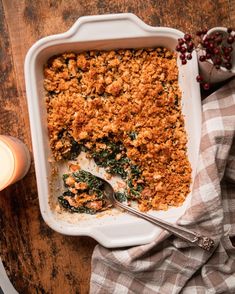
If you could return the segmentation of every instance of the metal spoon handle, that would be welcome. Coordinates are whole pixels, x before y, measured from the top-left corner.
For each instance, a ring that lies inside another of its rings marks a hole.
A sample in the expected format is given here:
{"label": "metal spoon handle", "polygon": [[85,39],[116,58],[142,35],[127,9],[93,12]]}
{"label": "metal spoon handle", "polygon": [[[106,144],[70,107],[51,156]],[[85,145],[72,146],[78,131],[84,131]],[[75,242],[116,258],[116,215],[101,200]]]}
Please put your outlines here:
{"label": "metal spoon handle", "polygon": [[115,204],[120,207],[129,212],[152,223],[157,225],[162,228],[170,232],[180,238],[190,242],[204,249],[205,250],[210,251],[214,246],[215,245],[213,240],[206,236],[201,235],[191,231],[183,227],[169,223],[163,220],[144,213],[139,212],[139,211],[120,202],[116,200],[115,199]]}

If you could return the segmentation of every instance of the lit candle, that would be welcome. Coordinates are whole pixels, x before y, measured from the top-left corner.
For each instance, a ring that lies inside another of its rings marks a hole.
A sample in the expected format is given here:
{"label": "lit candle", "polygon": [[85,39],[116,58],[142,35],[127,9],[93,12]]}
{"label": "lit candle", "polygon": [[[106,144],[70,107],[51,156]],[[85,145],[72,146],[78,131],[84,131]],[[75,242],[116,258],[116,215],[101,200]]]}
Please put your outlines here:
{"label": "lit candle", "polygon": [[0,135],[0,191],[12,184],[21,179],[25,176],[29,169],[31,160],[30,158],[30,154],[25,144],[20,141],[19,139],[9,136]]}

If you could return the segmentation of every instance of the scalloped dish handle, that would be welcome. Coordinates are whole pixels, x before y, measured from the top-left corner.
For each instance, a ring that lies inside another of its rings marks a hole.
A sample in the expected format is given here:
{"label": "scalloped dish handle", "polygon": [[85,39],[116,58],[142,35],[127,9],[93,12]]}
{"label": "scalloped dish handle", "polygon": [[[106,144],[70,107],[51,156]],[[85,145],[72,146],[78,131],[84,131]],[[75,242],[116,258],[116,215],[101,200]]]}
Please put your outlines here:
{"label": "scalloped dish handle", "polygon": [[92,40],[97,40],[116,39],[115,32],[119,31],[119,38],[138,37],[143,35],[143,32],[151,35],[151,31],[157,32],[154,28],[144,23],[143,21],[133,14],[129,13],[125,13],[123,14],[115,14],[107,15],[89,16],[81,17],[78,19],[67,33],[69,33],[70,37],[69,39],[75,41],[85,41],[89,38],[88,35],[92,36]]}

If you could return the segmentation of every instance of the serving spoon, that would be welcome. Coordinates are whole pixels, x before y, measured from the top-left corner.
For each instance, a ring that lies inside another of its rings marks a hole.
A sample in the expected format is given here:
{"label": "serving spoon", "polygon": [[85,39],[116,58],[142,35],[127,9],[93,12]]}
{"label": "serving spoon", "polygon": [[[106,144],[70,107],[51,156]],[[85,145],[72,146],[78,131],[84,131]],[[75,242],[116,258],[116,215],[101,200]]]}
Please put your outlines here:
{"label": "serving spoon", "polygon": [[145,213],[143,213],[125,204],[120,202],[116,199],[114,190],[111,184],[107,181],[102,178],[97,176],[98,175],[94,175],[104,183],[104,193],[106,197],[113,206],[121,208],[129,212],[134,215],[144,219],[166,230],[174,235],[199,247],[207,251],[209,251],[213,249],[215,245],[214,241],[210,238],[206,236],[201,235],[185,228],[174,224],[169,223],[163,220]]}

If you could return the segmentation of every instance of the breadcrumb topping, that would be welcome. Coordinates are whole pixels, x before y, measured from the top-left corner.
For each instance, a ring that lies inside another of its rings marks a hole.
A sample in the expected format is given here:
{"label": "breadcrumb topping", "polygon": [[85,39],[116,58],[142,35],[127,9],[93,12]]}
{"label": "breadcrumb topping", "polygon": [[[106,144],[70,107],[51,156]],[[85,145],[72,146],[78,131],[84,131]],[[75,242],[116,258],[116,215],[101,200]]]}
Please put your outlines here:
{"label": "breadcrumb topping", "polygon": [[[181,111],[181,94],[178,83],[178,71],[175,54],[165,48],[148,48],[146,49],[125,49],[113,51],[88,51],[77,54],[73,53],[66,53],[50,58],[44,69],[44,86],[47,92],[46,97],[50,143],[54,158],[60,160],[67,157],[71,153],[73,141],[85,146],[89,150],[94,149],[99,151],[107,148],[102,139],[111,137],[114,142],[121,142],[124,147],[124,151],[131,163],[139,167],[142,175],[135,181],[134,185],[140,183],[144,185],[137,200],[141,211],[146,211],[150,209],[166,210],[171,206],[181,206],[190,190],[191,176],[191,169],[187,154],[187,138],[184,126],[184,118]],[[122,157],[122,153],[116,155],[116,161]],[[69,199],[71,203],[76,200]],[[74,179],[68,178],[68,182]]]}

